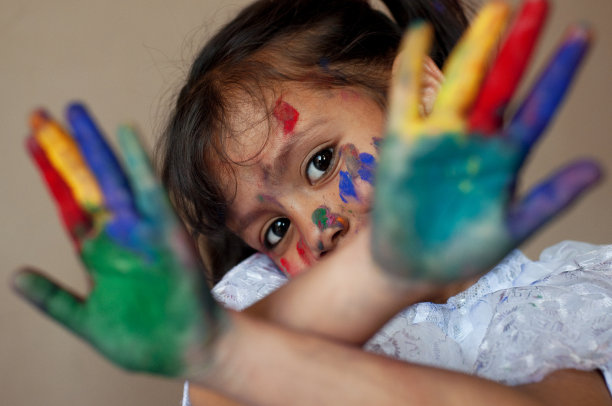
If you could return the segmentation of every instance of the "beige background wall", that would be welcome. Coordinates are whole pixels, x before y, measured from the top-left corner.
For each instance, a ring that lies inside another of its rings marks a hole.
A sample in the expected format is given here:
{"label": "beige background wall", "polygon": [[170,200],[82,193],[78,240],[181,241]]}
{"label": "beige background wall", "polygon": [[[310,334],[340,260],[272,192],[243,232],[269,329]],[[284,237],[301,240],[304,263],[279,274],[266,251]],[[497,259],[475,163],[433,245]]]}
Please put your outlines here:
{"label": "beige background wall", "polygon": [[[9,288],[10,274],[21,265],[28,264],[51,271],[56,278],[81,291],[85,291],[85,279],[55,216],[55,210],[21,146],[27,131],[27,113],[36,106],[45,106],[59,117],[66,102],[78,98],[86,101],[110,134],[117,123],[128,120],[139,124],[151,146],[165,116],[165,109],[195,50],[213,29],[247,1],[195,0],[113,0],[99,1],[77,0],[0,0],[0,230],[1,234],[0,259],[0,403],[7,405],[106,405],[110,404],[163,405],[179,404],[181,383],[156,378],[130,375],[114,368],[79,341],[20,301]],[[596,28],[598,39],[587,65],[545,142],[539,146],[526,170],[525,183],[530,184],[572,158],[586,156],[596,157],[612,173],[612,135],[608,124],[612,117],[612,82],[610,76],[612,61],[612,3],[608,0],[555,0],[555,8],[536,62],[541,64],[569,21],[589,21]],[[544,247],[564,239],[576,239],[599,243],[612,243],[612,180],[607,180],[599,188],[526,245],[525,250],[533,257]]]}

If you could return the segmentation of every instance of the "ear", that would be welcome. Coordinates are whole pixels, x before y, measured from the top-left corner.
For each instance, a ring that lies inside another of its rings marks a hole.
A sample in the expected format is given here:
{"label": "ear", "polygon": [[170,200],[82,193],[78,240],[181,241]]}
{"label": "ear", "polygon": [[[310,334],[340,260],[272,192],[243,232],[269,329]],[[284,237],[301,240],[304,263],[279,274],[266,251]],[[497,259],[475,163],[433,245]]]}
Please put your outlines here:
{"label": "ear", "polygon": [[[426,116],[430,114],[432,110],[440,88],[444,80],[443,74],[436,64],[429,56],[425,56],[423,64],[423,69],[421,95],[421,101],[419,106],[419,110],[422,116]],[[392,75],[395,76],[398,68],[402,53],[407,51],[401,51],[395,58],[392,68]]]}

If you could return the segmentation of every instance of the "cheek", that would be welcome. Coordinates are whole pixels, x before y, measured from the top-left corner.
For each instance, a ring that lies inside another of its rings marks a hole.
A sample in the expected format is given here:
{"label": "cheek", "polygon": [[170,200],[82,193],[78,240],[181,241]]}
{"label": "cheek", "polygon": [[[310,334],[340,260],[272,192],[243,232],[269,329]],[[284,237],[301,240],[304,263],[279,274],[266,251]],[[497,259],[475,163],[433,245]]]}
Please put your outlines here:
{"label": "cheek", "polygon": [[293,247],[292,249],[279,256],[274,256],[270,255],[271,259],[274,261],[278,268],[290,278],[294,277],[308,269],[310,265],[310,261],[308,255],[308,251],[303,247],[300,249]]}

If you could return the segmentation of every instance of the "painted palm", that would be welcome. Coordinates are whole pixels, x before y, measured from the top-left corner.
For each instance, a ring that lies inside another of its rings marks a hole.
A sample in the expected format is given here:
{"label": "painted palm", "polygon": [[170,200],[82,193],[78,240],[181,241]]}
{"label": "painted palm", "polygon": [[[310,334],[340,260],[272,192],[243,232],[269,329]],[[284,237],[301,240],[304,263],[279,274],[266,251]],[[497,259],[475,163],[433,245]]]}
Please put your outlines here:
{"label": "painted palm", "polygon": [[486,78],[484,74],[509,14],[508,5],[495,1],[485,6],[449,59],[444,69],[445,79],[431,114],[424,118],[418,111],[423,60],[431,42],[432,30],[424,23],[412,27],[403,45],[405,52],[392,88],[388,127],[377,179],[374,218],[373,248],[375,257],[388,270],[411,279],[443,282],[462,278],[484,271],[503,257],[598,179],[600,170],[594,163],[586,161],[573,162],[520,199],[515,198],[516,179],[528,153],[554,115],[588,47],[590,35],[586,28],[572,27],[558,50],[508,125],[503,125],[504,111],[524,71],[547,12],[547,3],[542,0],[529,0],[523,6]]}
{"label": "painted palm", "polygon": [[23,271],[14,279],[17,289],[44,312],[90,343],[110,360],[128,369],[174,376],[190,376],[193,368],[206,368],[207,347],[223,326],[223,316],[210,297],[203,279],[204,275],[191,251],[184,231],[174,214],[164,191],[152,173],[148,160],[133,131],[126,126],[119,129],[119,141],[125,157],[125,173],[91,118],[81,105],[71,105],[67,114],[74,139],[43,112],[36,112],[32,118],[33,136],[28,139],[28,148],[56,201],[63,221],[90,276],[93,288],[86,298],[79,298],[41,274],[31,271]]}

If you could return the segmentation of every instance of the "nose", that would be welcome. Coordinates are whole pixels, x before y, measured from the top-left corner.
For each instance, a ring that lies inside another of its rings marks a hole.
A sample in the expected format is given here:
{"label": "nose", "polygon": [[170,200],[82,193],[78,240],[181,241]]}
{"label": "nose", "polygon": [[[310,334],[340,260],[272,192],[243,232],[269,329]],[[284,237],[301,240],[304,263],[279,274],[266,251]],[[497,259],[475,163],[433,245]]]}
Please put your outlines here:
{"label": "nose", "polygon": [[317,258],[322,257],[334,250],[343,236],[347,234],[349,230],[350,224],[347,218],[341,215],[334,213],[326,206],[319,206],[312,214],[312,222],[314,225],[314,231],[309,239],[309,244],[312,248],[312,252],[316,254]]}

